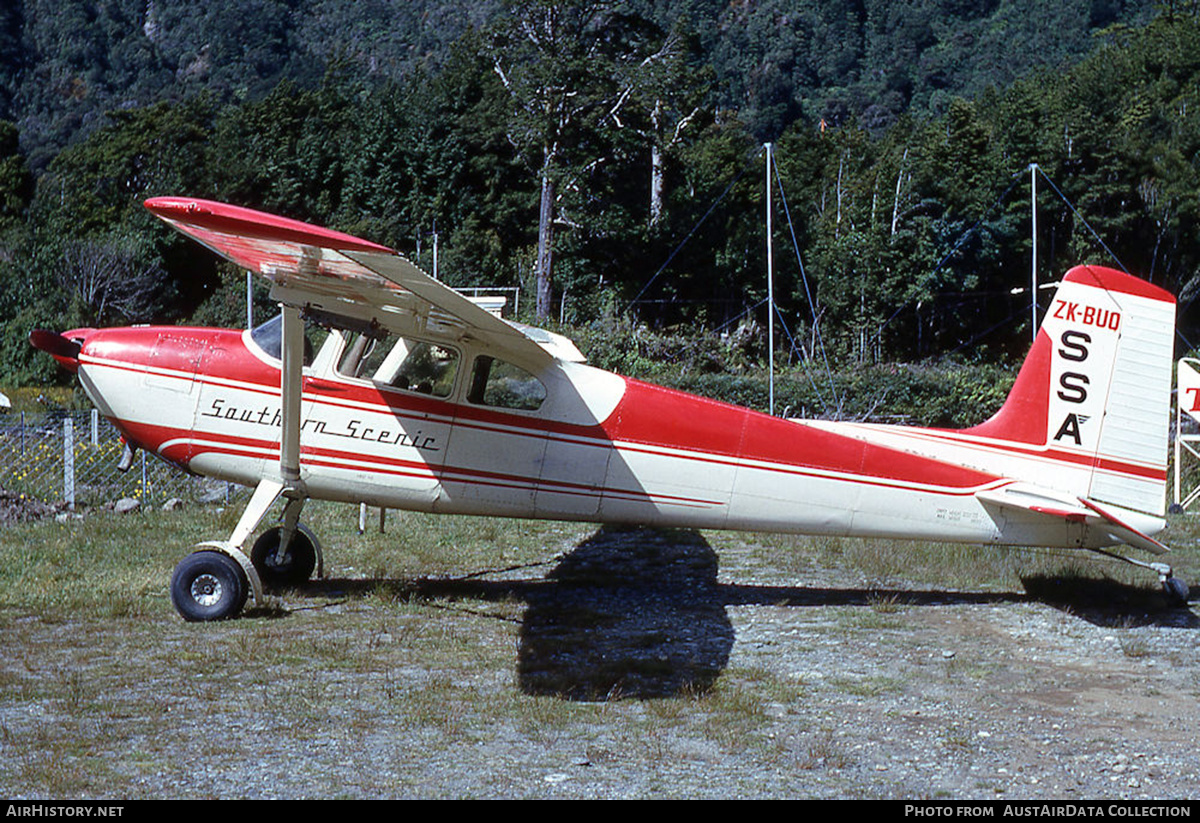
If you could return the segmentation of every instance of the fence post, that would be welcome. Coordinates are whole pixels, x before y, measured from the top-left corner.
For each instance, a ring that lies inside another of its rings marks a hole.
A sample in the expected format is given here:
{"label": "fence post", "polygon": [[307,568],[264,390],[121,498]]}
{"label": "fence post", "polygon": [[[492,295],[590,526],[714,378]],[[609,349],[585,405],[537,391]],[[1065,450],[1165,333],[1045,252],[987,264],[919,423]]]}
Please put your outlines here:
{"label": "fence post", "polygon": [[63,427],[64,499],[68,509],[75,510],[75,484],[73,426],[73,421],[69,416],[64,419]]}
{"label": "fence post", "polygon": [[91,411],[91,445],[95,447],[99,445],[99,413],[97,409],[93,408]]}

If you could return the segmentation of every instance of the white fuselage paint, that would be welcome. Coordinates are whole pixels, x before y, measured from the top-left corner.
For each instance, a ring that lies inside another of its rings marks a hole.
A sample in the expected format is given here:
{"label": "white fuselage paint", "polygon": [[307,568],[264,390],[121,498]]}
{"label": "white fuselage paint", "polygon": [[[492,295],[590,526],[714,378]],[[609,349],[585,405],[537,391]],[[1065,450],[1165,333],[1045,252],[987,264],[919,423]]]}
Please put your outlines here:
{"label": "white fuselage paint", "polygon": [[[409,510],[816,534],[1052,546],[1101,545],[1111,541],[1075,523],[989,507],[974,494],[1019,480],[1037,482],[1047,469],[1046,459],[931,430],[778,420],[751,413],[739,418],[744,431],[728,433],[726,449],[673,440],[669,431],[655,443],[607,436],[600,426],[617,414],[655,413],[622,404],[629,384],[624,378],[579,364],[558,362],[538,375],[550,390],[546,406],[536,412],[496,413],[469,407],[458,394],[438,403],[340,376],[319,356],[317,369],[305,369],[301,434],[301,482],[311,497]],[[79,371],[84,386],[99,408],[128,432],[158,432],[160,436],[138,435],[142,445],[169,457],[183,453],[191,471],[247,485],[279,475],[280,387],[213,375],[84,356]],[[946,466],[978,469],[978,482],[964,481],[965,468],[954,482],[916,482],[909,471],[891,477],[851,464],[822,464],[821,459],[765,459],[738,450],[750,428],[769,422],[802,452],[815,434],[885,448],[898,462],[933,459]],[[1137,528],[1153,533],[1162,519],[1124,511]],[[245,350],[268,366],[279,366],[244,335]],[[719,406],[696,398],[696,415]],[[995,455],[1002,451],[1004,472],[997,475]]]}

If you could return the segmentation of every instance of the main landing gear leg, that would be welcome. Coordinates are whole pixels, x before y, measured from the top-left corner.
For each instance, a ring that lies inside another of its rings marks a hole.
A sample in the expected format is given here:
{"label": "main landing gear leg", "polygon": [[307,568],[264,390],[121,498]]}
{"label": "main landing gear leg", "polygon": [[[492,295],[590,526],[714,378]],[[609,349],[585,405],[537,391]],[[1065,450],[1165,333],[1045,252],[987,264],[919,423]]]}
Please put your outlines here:
{"label": "main landing gear leg", "polygon": [[1170,607],[1181,608],[1187,606],[1190,596],[1190,589],[1187,583],[1174,576],[1170,565],[1156,562],[1145,562],[1093,547],[1093,552],[1143,568],[1150,570],[1157,573],[1166,598]]}
{"label": "main landing gear leg", "polygon": [[[304,327],[298,307],[281,303],[282,317],[280,384],[281,416],[279,479],[265,479],[260,482],[228,541],[199,544],[197,551],[180,563],[172,577],[172,600],[182,616],[189,620],[218,620],[236,615],[244,605],[249,587],[257,603],[261,603],[263,578],[272,583],[293,583],[298,577],[307,578],[319,553],[315,540],[297,522],[306,495],[300,469],[300,445],[303,371]],[[246,540],[255,531],[270,508],[281,496],[287,497],[282,527],[271,530],[255,544],[249,559],[243,550]]]}
{"label": "main landing gear leg", "polygon": [[250,560],[265,586],[281,588],[298,585],[308,580],[312,576],[315,566],[319,576],[323,576],[323,557],[319,543],[311,530],[299,523],[299,515],[305,501],[304,496],[293,496],[288,499],[283,512],[282,525],[267,530],[255,543],[250,554]]}
{"label": "main landing gear leg", "polygon": [[277,480],[263,480],[259,484],[228,541],[210,541],[198,544],[193,552],[177,566],[172,576],[171,587],[172,601],[180,615],[190,621],[211,621],[232,617],[241,611],[250,593],[256,603],[262,603],[262,583],[258,572],[242,548],[272,506],[285,492],[285,485]]}

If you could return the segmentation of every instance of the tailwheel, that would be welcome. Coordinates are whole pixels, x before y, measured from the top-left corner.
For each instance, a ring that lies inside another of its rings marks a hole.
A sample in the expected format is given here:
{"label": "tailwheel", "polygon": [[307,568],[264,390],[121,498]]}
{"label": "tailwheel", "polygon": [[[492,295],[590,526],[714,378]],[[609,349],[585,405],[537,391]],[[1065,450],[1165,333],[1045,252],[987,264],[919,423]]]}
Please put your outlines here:
{"label": "tailwheel", "polygon": [[1163,577],[1162,583],[1163,589],[1169,605],[1176,607],[1185,607],[1189,601],[1190,593],[1190,588],[1186,583],[1178,578],[1171,576]]}
{"label": "tailwheel", "polygon": [[171,599],[176,609],[184,619],[193,622],[220,620],[236,616],[243,608],[249,592],[246,576],[238,562],[231,557],[219,551],[198,551],[187,556],[176,567],[171,580]]}
{"label": "tailwheel", "polygon": [[304,583],[311,577],[317,564],[319,547],[316,537],[306,526],[298,524],[285,551],[280,555],[284,526],[277,526],[269,529],[258,538],[251,549],[250,559],[265,586],[275,588],[284,588]]}
{"label": "tailwheel", "polygon": [[1174,576],[1170,565],[1158,562],[1146,562],[1098,548],[1092,548],[1091,551],[1126,563],[1157,572],[1169,607],[1187,607],[1190,596],[1190,588],[1186,583]]}

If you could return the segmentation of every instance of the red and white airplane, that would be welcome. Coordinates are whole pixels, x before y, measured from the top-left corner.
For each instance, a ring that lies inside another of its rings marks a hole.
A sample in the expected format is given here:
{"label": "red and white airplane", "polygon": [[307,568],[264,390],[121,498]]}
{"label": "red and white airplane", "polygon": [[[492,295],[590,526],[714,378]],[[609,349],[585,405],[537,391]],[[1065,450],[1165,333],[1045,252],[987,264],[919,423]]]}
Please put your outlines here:
{"label": "red and white airplane", "polygon": [[[282,315],[250,331],[160,326],[32,332],[30,341],[77,374],[91,400],[131,443],[196,473],[253,486],[253,496],[229,538],[201,544],[177,566],[170,586],[175,607],[189,621],[233,617],[267,585],[302,582],[322,560],[318,542],[298,521],[305,500],[316,498],[422,511],[691,527],[1104,550],[1120,544],[1160,555],[1168,549],[1151,536],[1163,527],[1175,302],[1169,293],[1117,270],[1080,266],[1066,274],[1005,405],[989,421],[969,429],[950,430],[776,417],[626,378],[588,366],[575,346],[562,336],[504,320],[427,275],[391,249],[344,234],[239,207],[189,198],[153,198],[149,210],[215,252],[269,280]],[[1158,572],[1169,598],[1185,603],[1190,591],[1165,564],[1112,555]],[[250,539],[278,500],[284,500],[281,521],[246,549]],[[306,342],[304,320],[330,330],[314,357]]]}

